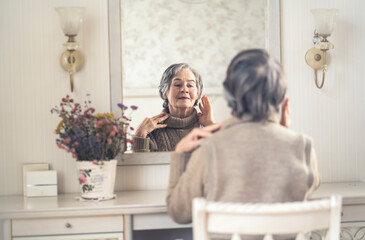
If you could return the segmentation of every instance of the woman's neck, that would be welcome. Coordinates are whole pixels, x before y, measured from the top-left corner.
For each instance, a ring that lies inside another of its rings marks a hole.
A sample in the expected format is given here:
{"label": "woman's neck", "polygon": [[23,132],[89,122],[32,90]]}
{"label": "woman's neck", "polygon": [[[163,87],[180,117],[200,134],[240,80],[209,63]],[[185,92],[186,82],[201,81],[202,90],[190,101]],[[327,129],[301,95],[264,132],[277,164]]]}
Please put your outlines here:
{"label": "woman's neck", "polygon": [[193,113],[194,109],[193,107],[185,108],[174,108],[170,106],[169,107],[169,111],[171,116],[179,118],[184,118],[188,117]]}

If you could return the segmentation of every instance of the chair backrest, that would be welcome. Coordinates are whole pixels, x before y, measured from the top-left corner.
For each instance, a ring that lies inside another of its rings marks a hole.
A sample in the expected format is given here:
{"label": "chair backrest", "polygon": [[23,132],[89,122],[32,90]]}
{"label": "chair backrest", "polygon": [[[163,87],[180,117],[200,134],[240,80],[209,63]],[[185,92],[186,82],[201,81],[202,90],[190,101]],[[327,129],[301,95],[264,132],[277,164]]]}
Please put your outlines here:
{"label": "chair backrest", "polygon": [[264,235],[264,239],[273,239],[273,235],[297,234],[297,239],[299,239],[307,233],[317,230],[328,229],[327,235],[327,239],[334,240],[338,240],[340,236],[340,226],[342,199],[342,196],[331,196],[330,198],[299,202],[278,203],[268,204],[253,204],[231,203],[215,202],[207,201],[202,198],[196,198],[193,202],[193,224],[194,240],[209,240],[209,233],[222,234],[228,234],[232,235],[232,239],[240,239],[240,235]]}

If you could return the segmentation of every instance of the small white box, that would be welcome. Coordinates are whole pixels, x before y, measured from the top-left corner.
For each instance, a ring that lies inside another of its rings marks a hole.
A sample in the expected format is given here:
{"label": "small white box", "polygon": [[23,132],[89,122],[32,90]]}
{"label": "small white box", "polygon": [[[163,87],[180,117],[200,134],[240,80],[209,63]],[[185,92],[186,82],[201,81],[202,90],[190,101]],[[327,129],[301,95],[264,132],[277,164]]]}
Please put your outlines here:
{"label": "small white box", "polygon": [[26,174],[27,193],[27,197],[51,196],[57,196],[57,172],[54,170],[49,170],[47,171],[28,171]]}
{"label": "small white box", "polygon": [[49,170],[49,164],[47,163],[37,163],[35,164],[27,164],[23,165],[23,192],[24,196],[27,196],[27,190],[26,175],[28,171],[34,171]]}

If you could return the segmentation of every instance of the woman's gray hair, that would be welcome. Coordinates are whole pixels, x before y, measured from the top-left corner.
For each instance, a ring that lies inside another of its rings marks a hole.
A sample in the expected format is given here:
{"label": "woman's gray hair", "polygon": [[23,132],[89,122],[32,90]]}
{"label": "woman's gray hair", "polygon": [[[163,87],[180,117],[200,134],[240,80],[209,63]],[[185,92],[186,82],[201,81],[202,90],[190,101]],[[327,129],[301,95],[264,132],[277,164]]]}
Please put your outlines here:
{"label": "woman's gray hair", "polygon": [[240,118],[245,114],[251,115],[254,121],[268,120],[269,116],[273,113],[278,113],[280,109],[280,105],[284,100],[287,87],[285,74],[280,63],[270,57],[266,50],[260,49],[243,50],[233,58],[227,70],[227,75],[224,83],[225,97],[228,102],[228,104],[232,109],[232,115]]}
{"label": "woman's gray hair", "polygon": [[[158,86],[160,96],[163,100],[164,98],[164,94],[166,94],[169,90],[173,77],[178,74],[181,70],[185,69],[189,69],[195,75],[197,89],[199,96],[198,100],[201,97],[203,88],[203,83],[200,75],[196,70],[192,68],[186,63],[176,63],[178,64],[173,64],[166,69],[163,74],[160,83],[159,88]],[[164,100],[163,107],[168,112],[169,112],[168,107],[168,102]]]}

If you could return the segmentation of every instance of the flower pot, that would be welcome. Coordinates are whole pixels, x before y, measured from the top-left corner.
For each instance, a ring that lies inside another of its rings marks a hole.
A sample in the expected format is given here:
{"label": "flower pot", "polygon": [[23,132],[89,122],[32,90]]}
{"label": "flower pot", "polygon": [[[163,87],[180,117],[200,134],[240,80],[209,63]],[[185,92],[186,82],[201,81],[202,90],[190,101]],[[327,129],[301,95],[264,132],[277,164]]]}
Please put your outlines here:
{"label": "flower pot", "polygon": [[76,161],[77,166],[81,193],[81,198],[87,200],[106,200],[115,198],[114,191],[115,180],[116,174],[116,170],[117,160],[112,160],[108,161],[105,161],[95,164],[91,161]]}

